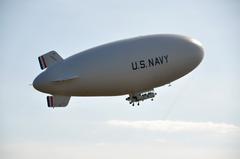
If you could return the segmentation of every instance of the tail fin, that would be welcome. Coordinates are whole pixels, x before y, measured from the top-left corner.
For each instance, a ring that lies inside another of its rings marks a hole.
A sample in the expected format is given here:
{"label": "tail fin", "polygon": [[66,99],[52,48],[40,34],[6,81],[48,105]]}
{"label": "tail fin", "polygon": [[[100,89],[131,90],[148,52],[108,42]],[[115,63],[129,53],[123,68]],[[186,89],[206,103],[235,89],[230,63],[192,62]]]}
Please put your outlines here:
{"label": "tail fin", "polygon": [[50,66],[59,62],[63,61],[63,58],[55,51],[51,51],[43,55],[38,57],[39,63],[42,70]]}
{"label": "tail fin", "polygon": [[47,101],[48,107],[64,107],[68,105],[70,98],[70,96],[63,96],[55,95],[53,96],[47,96]]}

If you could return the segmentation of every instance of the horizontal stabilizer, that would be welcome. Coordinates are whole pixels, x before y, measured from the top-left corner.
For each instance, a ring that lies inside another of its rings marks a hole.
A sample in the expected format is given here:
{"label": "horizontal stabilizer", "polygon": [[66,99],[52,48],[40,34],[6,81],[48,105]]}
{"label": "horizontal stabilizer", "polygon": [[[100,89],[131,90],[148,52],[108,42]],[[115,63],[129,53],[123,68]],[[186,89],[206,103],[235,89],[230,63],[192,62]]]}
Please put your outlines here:
{"label": "horizontal stabilizer", "polygon": [[70,98],[70,96],[63,96],[55,95],[53,96],[47,96],[47,101],[48,107],[64,107],[68,105]]}
{"label": "horizontal stabilizer", "polygon": [[63,58],[55,51],[51,51],[43,55],[38,57],[39,63],[42,70],[50,66],[59,62],[63,61]]}
{"label": "horizontal stabilizer", "polygon": [[63,77],[57,78],[51,81],[54,82],[60,82],[72,80],[79,78],[79,76],[75,75],[63,75]]}

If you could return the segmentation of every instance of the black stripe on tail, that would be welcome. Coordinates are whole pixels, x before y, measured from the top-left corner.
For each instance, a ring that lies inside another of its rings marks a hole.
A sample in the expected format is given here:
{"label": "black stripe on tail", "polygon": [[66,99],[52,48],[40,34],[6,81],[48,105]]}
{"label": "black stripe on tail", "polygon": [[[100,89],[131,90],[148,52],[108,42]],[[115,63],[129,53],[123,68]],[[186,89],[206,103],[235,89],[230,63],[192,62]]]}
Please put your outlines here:
{"label": "black stripe on tail", "polygon": [[38,59],[40,66],[41,69],[44,69],[43,65],[41,61],[41,57],[38,57]]}

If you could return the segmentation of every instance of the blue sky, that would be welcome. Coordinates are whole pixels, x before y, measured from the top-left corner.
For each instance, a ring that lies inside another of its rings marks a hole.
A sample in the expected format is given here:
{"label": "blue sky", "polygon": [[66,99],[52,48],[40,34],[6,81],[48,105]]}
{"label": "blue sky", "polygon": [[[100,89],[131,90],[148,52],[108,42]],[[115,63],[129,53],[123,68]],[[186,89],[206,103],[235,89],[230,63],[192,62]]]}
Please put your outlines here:
{"label": "blue sky", "polygon": [[[240,2],[236,0],[213,0],[193,1],[189,0],[177,1],[172,0],[166,1],[157,0],[141,1],[133,0],[109,1],[44,0],[40,1],[32,0],[2,0],[0,4],[0,48],[1,66],[0,135],[0,157],[4,159],[21,158],[84,158],[88,159],[103,158],[136,158],[140,159],[153,158],[178,158],[235,159],[239,158],[240,138],[240,101],[240,76],[239,55],[240,45]],[[71,99],[68,107],[61,109],[49,109],[46,105],[46,95],[35,90],[29,85],[41,71],[38,63],[37,57],[51,50],[55,50],[64,58],[86,49],[112,41],[143,35],[169,33],[187,35],[195,38],[203,43],[205,54],[203,61],[192,73],[172,83],[171,87],[164,86],[155,90],[158,94],[153,102],[149,101],[143,102],[141,106],[133,108],[125,100],[126,96],[112,97],[75,97]]]}

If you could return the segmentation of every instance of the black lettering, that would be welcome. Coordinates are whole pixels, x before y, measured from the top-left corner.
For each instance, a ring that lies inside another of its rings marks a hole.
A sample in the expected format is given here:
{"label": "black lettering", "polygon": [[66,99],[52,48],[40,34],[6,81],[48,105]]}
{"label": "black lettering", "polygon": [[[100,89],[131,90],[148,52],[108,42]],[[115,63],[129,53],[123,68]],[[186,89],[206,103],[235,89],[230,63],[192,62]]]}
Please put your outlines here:
{"label": "black lettering", "polygon": [[141,68],[145,68],[145,61],[144,60],[140,60],[140,66]]}
{"label": "black lettering", "polygon": [[163,63],[163,56],[159,57],[159,60],[162,65]]}
{"label": "black lettering", "polygon": [[156,57],[155,60],[155,65],[159,64],[160,65],[159,59]]}
{"label": "black lettering", "polygon": [[154,66],[154,59],[152,58],[150,59],[148,59],[149,67]]}
{"label": "black lettering", "polygon": [[166,55],[164,56],[166,63],[168,63],[168,55]]}
{"label": "black lettering", "polygon": [[[142,60],[133,62],[131,63],[132,69],[133,70],[144,69],[142,68],[152,67],[158,65],[165,64],[163,63],[168,63],[168,55],[163,55],[165,56],[159,56],[154,58],[150,58],[146,60]],[[148,65],[147,63],[148,61]]]}
{"label": "black lettering", "polygon": [[133,62],[131,63],[132,65],[132,70],[137,70],[138,69],[137,64],[137,62]]}

